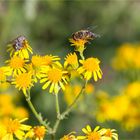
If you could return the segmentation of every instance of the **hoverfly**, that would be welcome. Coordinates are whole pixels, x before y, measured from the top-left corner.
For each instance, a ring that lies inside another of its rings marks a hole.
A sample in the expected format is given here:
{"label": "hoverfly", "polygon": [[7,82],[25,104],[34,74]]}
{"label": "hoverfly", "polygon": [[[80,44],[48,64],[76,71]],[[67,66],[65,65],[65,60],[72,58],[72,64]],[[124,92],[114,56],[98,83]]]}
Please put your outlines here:
{"label": "hoverfly", "polygon": [[94,33],[87,29],[83,30],[80,30],[72,34],[72,38],[76,41],[80,39],[85,40],[93,40],[95,38],[100,37],[100,35]]}
{"label": "hoverfly", "polygon": [[24,47],[24,41],[27,39],[23,36],[18,36],[17,38],[12,41],[11,42],[12,45],[15,50],[17,51]]}

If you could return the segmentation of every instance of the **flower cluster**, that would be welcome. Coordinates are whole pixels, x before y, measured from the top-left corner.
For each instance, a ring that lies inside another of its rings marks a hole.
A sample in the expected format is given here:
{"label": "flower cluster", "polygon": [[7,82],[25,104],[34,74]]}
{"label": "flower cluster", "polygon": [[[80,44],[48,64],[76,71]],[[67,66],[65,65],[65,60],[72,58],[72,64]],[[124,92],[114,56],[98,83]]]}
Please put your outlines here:
{"label": "flower cluster", "polygon": [[139,105],[140,107],[139,101],[140,103],[140,82],[137,81],[132,83],[128,84],[124,89],[123,88],[120,94],[111,98],[109,97],[107,97],[103,99],[103,98],[104,97],[100,98],[99,108],[98,108],[96,116],[98,120],[102,122],[102,121],[109,120],[114,120],[120,122],[126,129],[131,130],[139,126],[140,124],[140,117],[139,119],[140,114]]}
{"label": "flower cluster", "polygon": [[[98,81],[97,80],[102,78],[102,72],[99,65],[100,61],[96,58],[93,57],[82,60],[80,59],[79,61],[77,54],[75,53],[71,53],[67,55],[63,64],[60,63],[60,59],[58,56],[48,55],[41,56],[39,55],[33,55],[32,54],[31,59],[30,58],[29,52],[33,54],[32,50],[27,40],[24,36],[19,36],[19,37],[13,40],[8,46],[8,51],[10,51],[10,59],[6,61],[6,66],[1,67],[0,70],[0,82],[4,82],[9,81],[13,84],[14,84],[16,88],[23,91],[24,95],[27,96],[27,92],[29,91],[31,87],[33,87],[35,82],[40,81],[38,82],[43,83],[42,89],[46,89],[46,88],[50,87],[49,92],[52,93],[58,93],[60,89],[65,90],[65,85],[68,84],[72,74],[72,71],[77,71],[82,78],[88,81],[89,80],[93,77],[94,81]],[[81,47],[84,45],[83,43]],[[79,43],[78,46],[80,47]]]}
{"label": "flower cluster", "polygon": [[115,56],[113,59],[112,64],[113,68],[117,70],[121,70],[136,69],[140,69],[140,45],[138,44],[134,44],[127,43],[123,44],[119,47]]}
{"label": "flower cluster", "polygon": [[41,126],[36,126],[32,128],[30,125],[23,124],[23,122],[27,120],[27,118],[24,118],[20,120],[19,119],[5,118],[4,119],[0,121],[0,139],[3,140],[14,140],[16,138],[18,140],[24,140],[22,139],[26,140],[28,138],[32,139],[33,137],[36,140],[43,140],[44,137],[47,130],[46,131],[45,127]]}
{"label": "flower cluster", "polygon": [[21,106],[18,106],[12,101],[15,100],[16,97],[11,95],[12,94],[5,93],[1,93],[0,96],[0,120],[3,118],[7,117],[11,117],[15,118],[22,119],[29,116],[28,113],[27,109],[25,109],[25,108]]}
{"label": "flower cluster", "polygon": [[[0,84],[7,83],[14,85],[16,89],[21,90],[27,101],[29,106],[37,119],[40,122],[41,126],[36,126],[32,127],[28,125],[22,124],[25,120],[27,120],[26,116],[19,116],[12,112],[13,114],[5,118],[0,120],[0,140],[14,140],[15,138],[20,140],[27,139],[43,140],[47,132],[48,133],[54,137],[57,130],[59,124],[66,116],[71,110],[80,96],[84,95],[84,92],[88,94],[93,93],[94,89],[93,85],[91,83],[87,83],[92,79],[95,82],[102,78],[102,71],[100,67],[100,59],[92,57],[85,59],[83,52],[85,48],[85,44],[92,38],[93,33],[89,32],[91,37],[83,38],[75,40],[73,39],[69,39],[73,46],[75,46],[75,51],[78,51],[80,54],[80,59],[76,52],[67,54],[64,59],[64,63],[61,63],[59,56],[55,56],[48,54],[42,56],[37,54],[33,54],[32,48],[30,46],[28,40],[24,36],[20,36],[15,39],[8,44],[8,52],[10,52],[10,58],[5,62],[5,66],[0,67]],[[56,114],[57,112],[56,122],[52,128],[49,125],[45,120],[40,113],[37,112],[33,105],[31,101],[30,90],[37,82],[42,83],[42,90],[49,89],[49,93],[54,93],[56,100]],[[66,140],[75,140],[86,139],[90,140],[94,139],[99,140],[102,138],[102,140],[109,140],[107,139],[113,140],[113,139],[117,140],[117,134],[112,130],[103,128],[100,131],[98,127],[91,131],[90,125],[86,127],[81,130],[85,133],[85,136],[75,136],[74,133],[69,134],[61,139]],[[60,90],[65,91],[64,97],[67,101],[69,106],[63,113],[60,112],[59,105],[58,94]],[[6,104],[6,112],[0,111],[0,113],[8,113],[13,109],[13,105],[7,106]],[[77,82],[77,85],[73,83],[76,76],[81,82]],[[20,112],[24,111],[20,107]],[[11,116],[14,114],[15,116]]]}
{"label": "flower cluster", "polygon": [[118,140],[118,134],[117,134],[115,129],[111,129],[103,128],[99,129],[101,128],[98,126],[96,126],[92,131],[92,129],[88,124],[85,129],[84,127],[82,130],[85,135],[83,136],[75,136],[75,133],[74,132],[67,134],[69,135],[65,135],[60,139],[63,140]]}

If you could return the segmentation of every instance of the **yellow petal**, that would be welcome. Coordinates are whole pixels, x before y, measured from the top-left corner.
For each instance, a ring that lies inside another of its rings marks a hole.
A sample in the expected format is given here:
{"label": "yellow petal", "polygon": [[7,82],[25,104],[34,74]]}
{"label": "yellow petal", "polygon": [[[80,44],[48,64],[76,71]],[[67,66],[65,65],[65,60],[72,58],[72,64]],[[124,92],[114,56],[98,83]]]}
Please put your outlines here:
{"label": "yellow petal", "polygon": [[13,135],[12,134],[8,134],[6,135],[1,139],[4,140],[13,140]]}
{"label": "yellow petal", "polygon": [[21,140],[25,134],[23,131],[19,130],[18,129],[15,133],[16,137]]}
{"label": "yellow petal", "polygon": [[94,70],[93,74],[94,80],[97,81],[98,80],[97,75],[97,74]]}
{"label": "yellow petal", "polygon": [[22,50],[24,58],[29,58],[29,55],[27,49],[24,49]]}
{"label": "yellow petal", "polygon": [[49,92],[52,93],[54,89],[54,83],[52,83],[50,88]]}
{"label": "yellow petal", "polygon": [[84,128],[81,130],[86,134],[88,134],[88,131]]}
{"label": "yellow petal", "polygon": [[40,80],[40,83],[43,83],[47,81],[48,79],[49,78],[44,78]]}
{"label": "yellow petal", "polygon": [[77,140],[85,140],[86,138],[86,136],[77,136]]}
{"label": "yellow petal", "polygon": [[90,132],[92,131],[90,126],[88,124],[86,127],[89,133]]}
{"label": "yellow petal", "polygon": [[30,130],[31,128],[31,126],[22,124],[20,128],[22,130]]}
{"label": "yellow petal", "polygon": [[65,90],[65,87],[63,83],[61,82],[59,82],[60,85],[63,90]]}
{"label": "yellow petal", "polygon": [[45,89],[50,85],[51,81],[46,82],[43,86],[42,89]]}
{"label": "yellow petal", "polygon": [[96,126],[94,130],[95,133],[98,129],[99,131],[100,126]]}
{"label": "yellow petal", "polygon": [[100,80],[102,77],[102,76],[100,72],[101,71],[97,71],[97,74]]}

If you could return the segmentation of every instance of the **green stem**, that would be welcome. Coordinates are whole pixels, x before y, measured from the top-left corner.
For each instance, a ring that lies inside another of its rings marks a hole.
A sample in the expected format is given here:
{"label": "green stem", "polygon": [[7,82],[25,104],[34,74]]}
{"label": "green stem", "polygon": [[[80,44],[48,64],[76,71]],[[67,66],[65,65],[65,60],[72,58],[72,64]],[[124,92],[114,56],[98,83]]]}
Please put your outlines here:
{"label": "green stem", "polygon": [[76,103],[81,95],[84,93],[85,87],[87,83],[87,81],[86,81],[83,86],[80,92],[76,97],[72,104],[61,114],[60,115],[59,104],[58,96],[56,94],[56,105],[57,115],[57,119],[54,125],[53,130],[52,132],[54,133],[52,134],[54,137],[57,130],[61,120],[65,119],[66,115],[70,114],[69,113]]}
{"label": "green stem", "polygon": [[80,51],[80,55],[83,61],[84,59],[85,61],[85,58],[82,51],[81,53]]}
{"label": "green stem", "polygon": [[27,96],[25,96],[27,102],[29,106],[36,118],[39,122],[40,124],[46,127],[49,132],[53,131],[52,130],[48,125],[42,118],[42,117],[36,110],[31,101],[30,92],[29,90],[27,93]]}
{"label": "green stem", "polygon": [[56,109],[57,117],[57,119],[60,115],[60,110],[59,103],[58,94],[55,94]]}
{"label": "green stem", "polygon": [[55,138],[55,134],[58,127],[60,123],[60,119],[61,121],[60,116],[61,116],[60,111],[59,101],[58,97],[58,93],[56,94],[55,95],[56,108],[57,118],[57,119],[53,128],[53,133],[51,135],[54,140]]}

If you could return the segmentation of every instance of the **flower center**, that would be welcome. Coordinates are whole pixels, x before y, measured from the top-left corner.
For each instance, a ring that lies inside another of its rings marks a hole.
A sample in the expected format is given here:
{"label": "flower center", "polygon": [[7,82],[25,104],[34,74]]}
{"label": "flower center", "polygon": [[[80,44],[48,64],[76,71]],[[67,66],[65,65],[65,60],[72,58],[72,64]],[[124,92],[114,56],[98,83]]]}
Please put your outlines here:
{"label": "flower center", "polygon": [[107,129],[106,134],[105,135],[109,137],[112,137],[112,133],[110,129]]}
{"label": "flower center", "polygon": [[7,132],[9,133],[13,133],[19,129],[20,125],[21,124],[17,121],[19,120],[9,120],[7,124]]}
{"label": "flower center", "polygon": [[85,70],[93,72],[94,71],[99,69],[99,65],[100,61],[98,59],[94,58],[89,58],[85,60],[83,64],[83,66],[85,69]]}
{"label": "flower center", "polygon": [[34,128],[34,132],[36,137],[41,138],[43,138],[45,134],[45,130],[46,131],[44,127],[42,126],[38,126]]}
{"label": "flower center", "polygon": [[85,43],[89,42],[88,41],[84,39],[77,39],[79,40],[70,39],[70,42],[74,44],[71,44],[78,47],[82,46],[80,47],[84,47]]}
{"label": "flower center", "polygon": [[43,61],[42,62],[42,57],[38,56],[32,56],[32,60],[31,60],[33,65],[36,67],[37,67],[41,66]]}
{"label": "flower center", "polygon": [[16,82],[19,87],[24,88],[28,88],[31,84],[32,81],[31,76],[29,73],[23,73],[19,75],[18,75],[16,79]]}
{"label": "flower center", "polygon": [[22,68],[23,67],[25,62],[24,61],[23,59],[17,56],[13,56],[15,57],[11,58],[10,63],[10,67],[15,68],[13,69]]}
{"label": "flower center", "polygon": [[51,64],[52,60],[52,56],[47,55],[45,56],[44,57],[44,63],[43,61],[44,65],[48,65]]}
{"label": "flower center", "polygon": [[90,134],[89,132],[88,139],[89,140],[100,140],[100,138],[101,138],[99,133],[97,132],[91,132]]}
{"label": "flower center", "polygon": [[69,64],[73,64],[77,63],[77,57],[74,53],[73,55],[69,55],[66,60]]}
{"label": "flower center", "polygon": [[52,81],[52,82],[56,83],[60,81],[62,77],[62,71],[59,69],[53,68],[55,69],[50,69],[48,73],[48,80]]}

